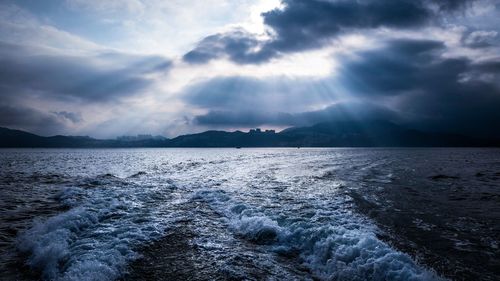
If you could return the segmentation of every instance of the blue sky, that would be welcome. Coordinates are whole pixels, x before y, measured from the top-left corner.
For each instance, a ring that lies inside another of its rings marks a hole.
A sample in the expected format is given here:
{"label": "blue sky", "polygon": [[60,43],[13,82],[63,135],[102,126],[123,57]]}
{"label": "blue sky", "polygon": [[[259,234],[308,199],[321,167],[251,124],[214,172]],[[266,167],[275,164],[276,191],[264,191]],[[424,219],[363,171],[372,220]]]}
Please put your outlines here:
{"label": "blue sky", "polygon": [[0,6],[0,126],[26,130],[44,135],[63,134],[109,137],[147,133],[171,136],[213,129],[231,130],[258,127],[278,129],[327,121],[382,119],[416,128],[437,131],[447,131],[480,136],[499,136],[494,127],[500,127],[500,3],[492,0],[424,0],[420,1],[360,0],[356,1],[338,0],[239,0],[171,1],[149,0],[48,0],[2,0]]}

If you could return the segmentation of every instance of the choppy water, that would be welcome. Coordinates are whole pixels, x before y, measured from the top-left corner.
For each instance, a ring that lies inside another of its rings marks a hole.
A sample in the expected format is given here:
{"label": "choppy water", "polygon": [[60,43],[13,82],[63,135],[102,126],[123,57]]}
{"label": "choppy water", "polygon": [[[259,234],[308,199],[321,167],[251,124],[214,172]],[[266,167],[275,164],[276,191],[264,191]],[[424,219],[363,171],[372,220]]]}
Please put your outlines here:
{"label": "choppy water", "polygon": [[296,280],[497,280],[500,276],[500,150],[494,149],[114,149],[107,150],[71,149],[52,150],[27,149],[23,150],[0,150],[0,271],[2,280]]}

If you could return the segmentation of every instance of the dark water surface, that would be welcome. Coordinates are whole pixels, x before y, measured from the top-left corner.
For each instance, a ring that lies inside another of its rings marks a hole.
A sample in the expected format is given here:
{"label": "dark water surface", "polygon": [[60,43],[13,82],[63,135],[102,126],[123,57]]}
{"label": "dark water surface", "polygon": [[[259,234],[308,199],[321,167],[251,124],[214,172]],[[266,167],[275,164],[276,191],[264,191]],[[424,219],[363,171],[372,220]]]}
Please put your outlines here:
{"label": "dark water surface", "polygon": [[500,149],[270,149],[4,149],[0,150],[0,280],[349,280],[500,280]]}

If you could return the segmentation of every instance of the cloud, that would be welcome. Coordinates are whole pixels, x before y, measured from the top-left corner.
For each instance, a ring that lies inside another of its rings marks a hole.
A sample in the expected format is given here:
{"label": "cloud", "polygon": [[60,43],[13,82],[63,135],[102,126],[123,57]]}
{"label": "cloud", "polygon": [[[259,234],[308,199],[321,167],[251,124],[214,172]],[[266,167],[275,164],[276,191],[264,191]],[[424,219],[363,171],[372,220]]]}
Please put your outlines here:
{"label": "cloud", "polygon": [[[452,59],[435,64],[434,63],[440,53],[444,51],[445,47],[443,43],[438,41],[427,40],[399,39],[387,41],[383,48],[358,53],[355,57],[349,57],[341,59],[340,68],[339,82],[350,90],[351,93],[363,95],[399,95],[405,91],[410,91],[418,87],[426,85],[431,86],[429,83],[434,80],[435,75],[444,79],[440,81],[457,80],[456,72],[460,72],[464,66],[462,60],[454,60]],[[448,72],[441,68],[451,67]]]}
{"label": "cloud", "polygon": [[500,76],[500,60],[494,60],[478,63],[464,57],[452,58],[443,56],[446,47],[441,42],[425,40],[413,40],[404,39],[387,41],[385,47],[360,53],[354,58],[343,59],[343,64],[338,80],[354,95],[375,101],[381,97],[388,96],[396,97],[398,102],[395,106],[402,112],[411,117],[410,122],[427,129],[442,130],[474,135],[491,136],[500,136],[493,128],[500,126],[500,85],[497,81]]}
{"label": "cloud", "polygon": [[145,3],[140,0],[101,0],[97,1],[87,0],[65,0],[66,4],[73,9],[80,9],[89,10],[95,12],[101,12],[108,13],[119,12],[123,13],[123,12],[142,15],[145,9]]}
{"label": "cloud", "polygon": [[95,50],[101,48],[98,44],[46,23],[46,21],[41,20],[25,9],[19,7],[17,4],[30,3],[39,8],[52,5],[59,7],[55,0],[50,3],[43,3],[40,1],[2,1],[0,4],[0,41],[20,45],[27,45],[55,49],[64,50],[70,53],[76,53],[84,51]]}
{"label": "cloud", "polygon": [[183,57],[184,61],[191,63],[198,64],[205,63],[213,59],[224,56],[228,56],[230,60],[241,64],[265,62],[277,54],[274,50],[267,48],[261,48],[262,43],[251,34],[240,29],[213,35],[207,37],[200,41],[195,49],[187,53]]}
{"label": "cloud", "polygon": [[43,112],[36,109],[20,105],[15,105],[0,103],[0,126],[19,129],[44,135],[49,135],[58,134],[66,131],[67,127],[64,121],[52,114]]}
{"label": "cloud", "polygon": [[472,48],[483,48],[493,46],[497,43],[498,43],[498,37],[497,39],[498,32],[493,30],[486,31],[482,30],[477,30],[467,34],[464,36],[463,41],[464,45],[465,45]]}
{"label": "cloud", "polygon": [[384,0],[378,1],[337,1],[307,0],[284,0],[285,9],[276,9],[263,14],[264,23],[274,30],[276,37],[268,46],[281,51],[290,51],[307,49],[317,47],[332,37],[336,36],[345,31],[351,29],[377,28],[383,26],[401,28],[413,27],[423,24],[431,15],[430,11],[419,1],[388,1]]}
{"label": "cloud", "polygon": [[[493,128],[500,126],[500,58],[487,61],[476,62],[464,57],[450,57],[445,55],[447,50],[445,44],[440,41],[419,39],[393,39],[385,41],[380,47],[341,58],[336,75],[320,79],[302,79],[275,78],[260,79],[245,77],[219,77],[189,87],[183,95],[186,102],[191,105],[206,110],[205,114],[197,115],[194,120],[197,124],[229,127],[269,125],[290,126],[312,124],[316,122],[342,120],[350,118],[363,120],[370,119],[382,119],[404,123],[426,130],[436,130],[483,136],[500,136]],[[313,108],[324,108],[317,111]]]}
{"label": "cloud", "polygon": [[153,73],[164,73],[170,69],[171,62],[164,58],[152,56],[133,57],[118,53],[109,53],[80,56],[49,52],[33,47],[0,42],[0,85],[7,90],[1,95],[29,95],[34,93],[43,95],[45,99],[52,99],[70,101],[78,101],[90,103],[95,102],[116,101],[122,98],[136,94],[148,88],[154,81],[148,76]]}
{"label": "cloud", "polygon": [[323,109],[296,113],[269,111],[262,111],[258,109],[253,111],[247,110],[246,111],[216,110],[209,111],[207,114],[196,116],[194,120],[197,124],[202,125],[228,127],[253,127],[265,125],[276,126],[304,126],[322,122],[341,121],[357,121],[384,120],[397,121],[399,117],[397,113],[389,109],[379,105],[365,102],[344,102],[329,106]]}
{"label": "cloud", "polygon": [[428,2],[435,4],[439,7],[440,10],[445,11],[453,11],[459,9],[464,8],[468,6],[473,2],[475,2],[478,0],[433,0]]}
{"label": "cloud", "polygon": [[61,111],[57,112],[51,112],[55,115],[63,119],[71,121],[73,123],[79,123],[83,121],[83,119],[80,113],[71,112],[65,111]]}
{"label": "cloud", "polygon": [[209,109],[225,110],[229,108],[233,110],[244,111],[260,109],[262,111],[283,111],[292,112],[302,111],[310,107],[322,106],[326,103],[332,103],[337,100],[334,92],[330,91],[328,84],[321,85],[329,82],[320,79],[302,78],[302,79],[282,77],[277,77],[255,78],[243,76],[230,76],[228,77],[218,77],[191,85],[180,94],[187,103],[198,108]]}
{"label": "cloud", "polygon": [[[258,2],[247,0],[233,2],[209,0],[212,4],[137,0],[107,1],[60,0],[50,4],[30,1],[17,2],[9,0],[0,5],[0,104],[6,113],[0,115],[0,123],[45,134],[61,131],[111,136],[125,132],[147,132],[164,133],[169,128],[173,128],[169,135],[214,127],[258,126],[267,124],[277,126],[301,126],[317,122],[350,119],[380,119],[397,121],[426,129],[445,130],[485,135],[497,133],[490,128],[499,124],[500,59],[498,55],[498,4],[488,0],[355,0],[283,0],[281,6],[261,14],[263,33],[255,34],[235,26],[244,26],[257,33],[255,11],[249,20],[249,8]],[[169,54],[174,48],[188,64],[179,63],[177,75],[165,76],[175,65],[167,58],[152,53]],[[192,49],[185,47],[201,36],[202,40]],[[226,59],[232,62],[220,61],[204,66],[208,61]],[[326,71],[312,73],[307,70],[320,68]],[[330,62],[320,67],[318,60]],[[208,15],[201,19],[192,14]]]}
{"label": "cloud", "polygon": [[[122,107],[128,99],[142,95],[156,84],[158,79],[165,77],[172,66],[171,61],[163,57],[147,55],[131,55],[114,51],[100,51],[90,52],[84,55],[77,55],[34,46],[13,44],[0,41],[0,98],[3,102],[0,123],[4,126],[27,130],[45,135],[49,134],[75,132],[101,120],[100,114],[106,118],[118,107]],[[89,119],[84,120],[81,114],[74,111],[82,111],[85,115],[90,109],[92,113]]]}
{"label": "cloud", "polygon": [[209,36],[202,39],[194,49],[184,55],[184,60],[190,63],[205,63],[213,59],[222,58],[227,58],[239,64],[259,64],[289,52],[296,52],[318,48],[327,44],[340,35],[359,30],[382,28],[408,29],[420,27],[438,19],[441,13],[453,11],[466,6],[466,4],[473,1],[463,0],[452,1],[448,0],[420,1],[402,0],[398,1],[388,0],[333,1],[323,0],[283,0],[284,7],[271,10],[262,14],[264,24],[271,30],[269,39],[262,40],[255,35],[239,30],[230,31]]}

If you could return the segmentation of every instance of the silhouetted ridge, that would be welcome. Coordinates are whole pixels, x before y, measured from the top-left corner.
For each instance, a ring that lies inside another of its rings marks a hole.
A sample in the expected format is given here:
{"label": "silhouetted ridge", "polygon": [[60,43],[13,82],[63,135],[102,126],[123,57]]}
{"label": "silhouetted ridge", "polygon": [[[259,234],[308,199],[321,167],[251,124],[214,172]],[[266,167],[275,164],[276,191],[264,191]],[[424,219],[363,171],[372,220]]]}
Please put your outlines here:
{"label": "silhouetted ridge", "polygon": [[455,134],[426,132],[410,129],[385,121],[375,121],[363,122],[344,121],[340,122],[325,122],[306,127],[299,127],[289,128],[277,133],[273,130],[262,131],[258,128],[247,132],[236,131],[232,132],[211,130],[201,133],[178,136],[172,139],[163,138],[125,139],[101,140],[88,137],[61,136],[43,137],[18,130],[13,130],[5,128],[0,128],[0,147],[120,147],[373,147],[382,146],[393,147],[402,146],[411,147],[450,146],[454,147],[463,146],[500,146],[500,140],[494,139],[479,139]]}

